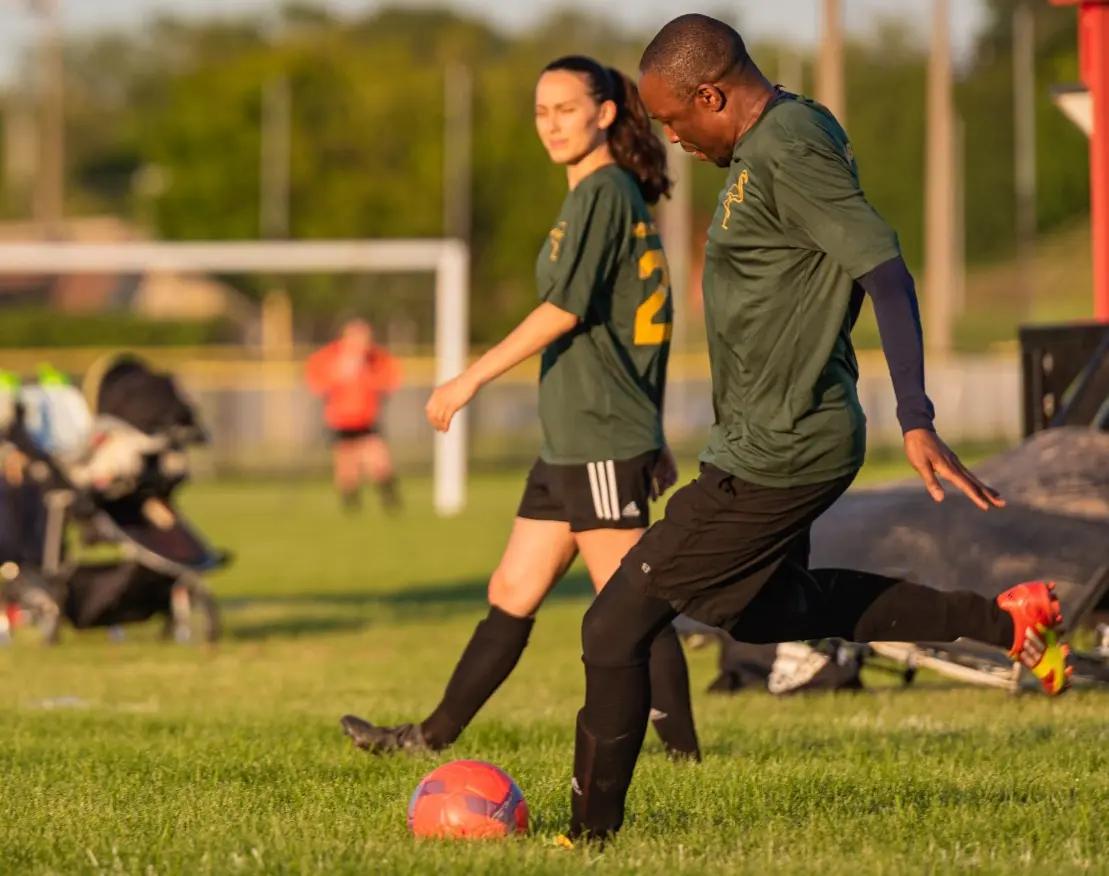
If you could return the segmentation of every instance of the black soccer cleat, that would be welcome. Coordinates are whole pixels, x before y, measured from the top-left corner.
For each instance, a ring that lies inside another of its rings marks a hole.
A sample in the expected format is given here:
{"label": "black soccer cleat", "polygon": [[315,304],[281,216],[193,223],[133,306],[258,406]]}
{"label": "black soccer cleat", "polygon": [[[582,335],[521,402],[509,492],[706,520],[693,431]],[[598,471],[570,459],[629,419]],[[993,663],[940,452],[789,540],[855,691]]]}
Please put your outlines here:
{"label": "black soccer cleat", "polygon": [[390,754],[400,752],[411,754],[431,753],[432,749],[425,740],[419,724],[406,723],[393,727],[376,726],[356,716],[346,715],[339,720],[344,733],[350,738],[356,748],[375,754]]}

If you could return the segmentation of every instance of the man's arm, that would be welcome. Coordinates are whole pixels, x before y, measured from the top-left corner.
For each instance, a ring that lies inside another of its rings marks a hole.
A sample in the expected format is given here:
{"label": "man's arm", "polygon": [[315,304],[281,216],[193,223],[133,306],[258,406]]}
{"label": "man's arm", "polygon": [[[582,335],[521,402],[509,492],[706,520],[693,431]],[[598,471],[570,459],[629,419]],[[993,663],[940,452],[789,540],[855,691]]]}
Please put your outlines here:
{"label": "man's arm", "polygon": [[873,301],[881,339],[897,401],[897,417],[904,433],[917,429],[933,429],[934,409],[925,392],[922,328],[913,280],[901,256],[896,234],[866,200],[851,163],[830,138],[795,144],[783,157],[775,179],[775,195],[783,220],[802,243],[827,254],[860,284]]}
{"label": "man's arm", "polygon": [[932,427],[934,412],[924,390],[923,343],[915,292],[894,233],[863,196],[852,161],[826,131],[821,130],[784,152],[775,181],[775,195],[784,224],[792,231],[799,243],[827,254],[867,291],[874,303],[882,342],[897,399],[898,415],[905,438],[905,454],[937,502],[945,498],[939,478],[952,482],[982,510],[1005,505],[998,493],[976,477],[941,440]]}
{"label": "man's arm", "polygon": [[904,433],[917,429],[934,430],[934,408],[925,391],[923,334],[913,278],[900,255],[883,263],[857,280],[873,302],[881,341],[891,377],[897,402],[897,417]]}

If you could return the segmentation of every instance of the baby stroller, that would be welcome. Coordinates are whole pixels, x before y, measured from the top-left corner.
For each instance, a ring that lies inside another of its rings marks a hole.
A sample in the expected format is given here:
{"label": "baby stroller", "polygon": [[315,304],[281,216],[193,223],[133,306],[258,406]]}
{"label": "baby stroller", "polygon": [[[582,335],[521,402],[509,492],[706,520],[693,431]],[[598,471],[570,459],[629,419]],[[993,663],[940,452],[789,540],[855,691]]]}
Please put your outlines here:
{"label": "baby stroller", "polygon": [[[0,389],[0,454],[4,476],[0,480],[0,529],[8,535],[0,544],[0,589],[9,620],[13,614],[31,619],[48,644],[57,641],[63,620],[80,630],[101,627],[116,628],[162,615],[166,618],[162,636],[188,642],[198,621],[203,640],[216,641],[221,633],[218,607],[202,577],[229,564],[230,556],[209,546],[174,506],[175,491],[189,478],[187,450],[208,440],[191,407],[168,375],[156,373],[134,356],[114,356],[99,363],[86,378],[84,393],[57,380]],[[75,529],[82,547],[109,545],[117,556],[105,561],[73,560],[65,535]]]}

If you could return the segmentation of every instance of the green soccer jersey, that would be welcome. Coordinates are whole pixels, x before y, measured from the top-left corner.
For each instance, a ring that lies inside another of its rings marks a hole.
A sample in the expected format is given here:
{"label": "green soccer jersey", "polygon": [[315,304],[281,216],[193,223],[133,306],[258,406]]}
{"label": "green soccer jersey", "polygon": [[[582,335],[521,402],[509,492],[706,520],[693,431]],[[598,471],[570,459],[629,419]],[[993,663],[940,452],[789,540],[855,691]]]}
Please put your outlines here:
{"label": "green soccer jersey", "polygon": [[579,326],[550,344],[543,352],[539,391],[539,412],[544,438],[539,456],[549,463],[567,464],[626,459],[663,446],[661,411],[672,326],[672,307],[667,264],[652,217],[632,175],[616,165],[607,165],[591,173],[567,194],[557,221],[536,261],[539,298],[579,317]]}
{"label": "green soccer jersey", "polygon": [[857,394],[858,367],[850,336],[864,296],[855,280],[899,254],[898,237],[864,198],[851,148],[844,130],[825,108],[810,100],[785,96],[771,103],[757,122],[735,145],[730,173],[707,237],[703,278],[703,292],[713,388],[715,422],[702,459],[743,479],[769,487],[822,483],[848,474],[862,465],[865,453],[865,419]]}

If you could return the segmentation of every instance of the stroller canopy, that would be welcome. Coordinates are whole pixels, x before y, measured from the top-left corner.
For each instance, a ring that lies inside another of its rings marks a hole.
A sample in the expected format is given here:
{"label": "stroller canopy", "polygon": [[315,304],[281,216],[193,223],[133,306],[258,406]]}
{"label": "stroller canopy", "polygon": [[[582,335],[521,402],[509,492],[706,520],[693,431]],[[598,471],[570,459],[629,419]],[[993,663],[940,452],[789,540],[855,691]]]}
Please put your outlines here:
{"label": "stroller canopy", "polygon": [[148,435],[162,434],[178,430],[193,433],[198,440],[203,435],[193,409],[169,374],[156,372],[140,359],[131,355],[116,355],[101,360],[90,369],[84,384],[84,394],[94,415],[115,417]]}

